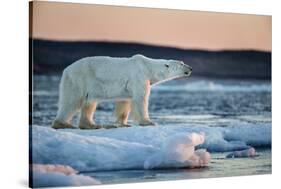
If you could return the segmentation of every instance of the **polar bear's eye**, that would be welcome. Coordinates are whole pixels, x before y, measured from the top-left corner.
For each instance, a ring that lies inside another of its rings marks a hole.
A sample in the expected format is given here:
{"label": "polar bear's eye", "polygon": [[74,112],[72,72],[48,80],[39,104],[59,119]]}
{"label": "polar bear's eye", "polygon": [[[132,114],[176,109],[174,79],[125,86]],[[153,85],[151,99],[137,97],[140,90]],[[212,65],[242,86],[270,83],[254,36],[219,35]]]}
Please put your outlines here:
{"label": "polar bear's eye", "polygon": [[169,65],[167,64],[164,65],[168,68],[169,68]]}

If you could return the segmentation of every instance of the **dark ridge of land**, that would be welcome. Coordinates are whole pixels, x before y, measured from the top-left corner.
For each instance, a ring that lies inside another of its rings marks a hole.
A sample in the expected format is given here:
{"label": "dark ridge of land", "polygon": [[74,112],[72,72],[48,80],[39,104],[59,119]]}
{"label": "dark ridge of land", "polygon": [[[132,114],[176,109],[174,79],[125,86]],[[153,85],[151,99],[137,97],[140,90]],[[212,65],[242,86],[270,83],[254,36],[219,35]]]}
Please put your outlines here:
{"label": "dark ridge of land", "polygon": [[224,78],[267,79],[271,79],[271,52],[258,51],[254,50],[234,50],[212,51],[201,50],[183,49],[150,45],[134,43],[106,42],[77,42],[42,40],[36,39],[34,40],[30,39],[33,47],[33,74],[40,74],[61,73],[64,68],[80,58],[91,56],[129,57],[136,54],[142,54],[148,57],[154,58],[183,60],[187,64],[193,67],[193,76],[216,77]]}

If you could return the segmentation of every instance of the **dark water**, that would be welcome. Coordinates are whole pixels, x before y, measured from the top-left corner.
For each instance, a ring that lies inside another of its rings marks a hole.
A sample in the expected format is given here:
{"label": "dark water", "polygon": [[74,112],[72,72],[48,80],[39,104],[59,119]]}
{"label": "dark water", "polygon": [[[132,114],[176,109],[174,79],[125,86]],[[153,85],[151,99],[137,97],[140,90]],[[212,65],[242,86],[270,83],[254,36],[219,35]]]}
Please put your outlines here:
{"label": "dark water", "polygon": [[[200,78],[192,78],[185,80],[177,80],[168,82],[152,88],[149,110],[151,119],[161,125],[170,124],[205,124],[209,126],[215,126],[226,127],[233,123],[249,123],[253,124],[271,123],[271,81],[249,80],[212,79]],[[226,153],[212,153],[212,160],[208,167],[199,169],[159,170],[150,171],[140,170],[114,171],[85,173],[98,179],[103,183],[112,183],[133,182],[159,180],[180,179],[198,178],[242,175],[271,173],[271,147],[256,150],[260,156],[252,158],[224,159]],[[60,76],[34,76],[33,111],[33,125],[50,126],[56,115],[58,96],[58,88]],[[114,122],[114,118],[113,114],[114,108],[114,103],[110,102],[104,102],[99,104],[95,116],[96,123],[103,123]],[[77,116],[73,123],[77,122]]]}

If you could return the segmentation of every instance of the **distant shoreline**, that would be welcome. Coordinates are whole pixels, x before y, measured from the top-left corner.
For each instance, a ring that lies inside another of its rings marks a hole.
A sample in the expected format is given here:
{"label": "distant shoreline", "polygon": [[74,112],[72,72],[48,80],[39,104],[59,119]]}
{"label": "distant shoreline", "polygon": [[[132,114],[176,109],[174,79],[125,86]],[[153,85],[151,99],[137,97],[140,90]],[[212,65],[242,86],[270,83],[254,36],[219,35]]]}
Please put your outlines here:
{"label": "distant shoreline", "polygon": [[[109,42],[96,42],[92,41],[88,42],[84,41],[80,42],[76,41],[59,41],[35,39],[29,39],[30,45],[30,57],[33,56],[33,73],[37,75],[46,74],[60,74],[64,68],[80,58],[91,56],[129,57],[135,54],[142,54],[151,58],[174,59],[182,60],[186,63],[194,68],[193,76],[197,77],[223,78],[244,79],[271,80],[271,52],[252,50],[222,50],[218,51],[183,49],[133,43]],[[32,62],[30,58],[30,66]]]}

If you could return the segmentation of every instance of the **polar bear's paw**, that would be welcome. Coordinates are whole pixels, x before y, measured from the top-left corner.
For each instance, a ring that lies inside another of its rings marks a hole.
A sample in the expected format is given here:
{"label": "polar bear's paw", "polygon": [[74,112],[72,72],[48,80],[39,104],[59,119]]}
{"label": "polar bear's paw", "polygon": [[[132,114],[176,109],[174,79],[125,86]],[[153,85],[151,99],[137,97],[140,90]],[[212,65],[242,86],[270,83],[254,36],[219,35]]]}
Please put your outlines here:
{"label": "polar bear's paw", "polygon": [[70,124],[61,122],[56,120],[56,122],[55,120],[52,126],[52,128],[57,129],[68,129],[66,128],[71,129],[77,129],[77,127],[75,127]]}
{"label": "polar bear's paw", "polygon": [[123,124],[107,124],[105,125],[101,125],[102,128],[107,129],[118,128],[127,127],[131,127],[131,125]]}
{"label": "polar bear's paw", "polygon": [[125,124],[118,124],[115,126],[120,127],[131,127],[131,125]]}
{"label": "polar bear's paw", "polygon": [[157,124],[149,120],[141,122],[138,124],[141,126],[156,126]]}
{"label": "polar bear's paw", "polygon": [[103,127],[99,125],[89,124],[80,124],[79,127],[81,129],[99,129]]}

